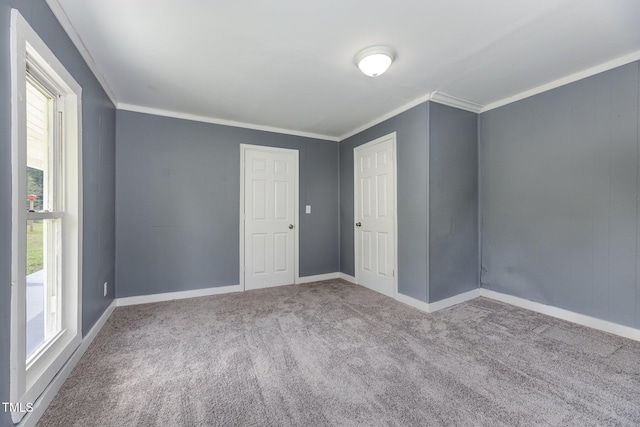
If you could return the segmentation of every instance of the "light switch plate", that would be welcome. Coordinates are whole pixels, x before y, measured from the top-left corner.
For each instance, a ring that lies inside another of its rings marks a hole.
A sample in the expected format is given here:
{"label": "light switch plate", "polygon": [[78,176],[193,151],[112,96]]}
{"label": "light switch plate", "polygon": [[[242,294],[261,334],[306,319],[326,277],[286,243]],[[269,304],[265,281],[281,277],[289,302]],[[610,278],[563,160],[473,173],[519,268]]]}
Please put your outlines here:
{"label": "light switch plate", "polygon": [[306,214],[310,214],[311,212],[311,205],[306,205],[305,212]]}

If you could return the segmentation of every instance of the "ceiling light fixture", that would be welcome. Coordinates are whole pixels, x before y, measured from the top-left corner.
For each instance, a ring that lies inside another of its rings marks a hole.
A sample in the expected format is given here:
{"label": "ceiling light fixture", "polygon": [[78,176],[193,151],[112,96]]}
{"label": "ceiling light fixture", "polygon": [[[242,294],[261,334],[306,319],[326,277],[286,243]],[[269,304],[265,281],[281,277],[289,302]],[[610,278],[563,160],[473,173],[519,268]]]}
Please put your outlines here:
{"label": "ceiling light fixture", "polygon": [[391,48],[384,46],[375,46],[364,49],[355,56],[355,65],[366,75],[372,77],[376,77],[384,73],[391,64],[394,58],[394,53]]}

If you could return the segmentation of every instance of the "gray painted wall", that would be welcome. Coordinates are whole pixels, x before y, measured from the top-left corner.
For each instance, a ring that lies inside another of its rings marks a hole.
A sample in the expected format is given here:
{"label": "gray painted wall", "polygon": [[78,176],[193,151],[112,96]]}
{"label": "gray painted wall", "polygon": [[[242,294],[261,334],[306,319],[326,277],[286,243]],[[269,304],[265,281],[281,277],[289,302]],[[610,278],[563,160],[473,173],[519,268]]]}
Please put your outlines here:
{"label": "gray painted wall", "polygon": [[477,115],[441,104],[426,102],[342,141],[340,147],[340,271],[350,275],[355,274],[353,212],[353,148],[395,131],[397,135],[398,265],[398,292],[424,302],[434,302],[478,287],[478,240],[477,217],[478,194],[477,155]]}
{"label": "gray painted wall", "polygon": [[397,162],[398,246],[398,289],[400,293],[426,302],[428,294],[427,261],[427,153],[428,103],[424,103],[359,133],[341,142],[340,146],[340,272],[354,276],[354,217],[353,148],[395,131],[397,135]]}
{"label": "gray painted wall", "polygon": [[639,63],[635,62],[618,68],[482,114],[480,120],[480,144],[482,267],[481,281],[483,287],[633,327],[640,327],[639,241],[639,146],[638,129]]}
{"label": "gray painted wall", "polygon": [[[83,332],[87,333],[114,297],[115,235],[118,239],[118,297],[238,283],[239,143],[249,143],[301,149],[300,275],[314,275],[339,270],[353,276],[353,148],[396,130],[398,138],[399,291],[421,301],[434,301],[467,289],[446,287],[446,274],[467,276],[440,259],[450,252],[467,261],[472,256],[460,250],[472,227],[468,220],[472,196],[469,117],[427,102],[349,138],[337,147],[336,143],[125,112],[118,112],[116,157],[115,113],[112,105],[43,0],[0,0],[0,261],[0,346],[0,402],[9,400],[9,359],[11,224],[10,99],[9,27],[11,7],[17,7],[83,87],[84,222],[83,305]],[[479,120],[482,236],[482,286],[487,288],[640,328],[639,207],[639,66],[637,62],[483,114]],[[455,159],[467,166],[452,178],[453,168],[444,166]],[[108,299],[100,296],[103,281],[112,283]],[[12,426],[9,415],[0,413],[0,426]],[[303,213],[305,203],[314,206],[310,216]],[[432,260],[431,274],[427,277],[428,250]],[[117,197],[115,190],[115,162],[118,172]],[[429,143],[431,154],[429,178],[427,164]],[[446,191],[443,182],[460,191]],[[442,239],[448,229],[453,239]],[[117,204],[117,229],[114,208]]]}
{"label": "gray painted wall", "polygon": [[[11,102],[9,45],[11,7],[17,8],[83,88],[83,122],[84,212],[83,305],[83,334],[87,333],[113,299],[115,258],[115,109],[89,69],[43,0],[0,0],[0,235],[0,337],[0,401],[9,401],[10,298],[11,264],[11,174],[10,148]],[[0,411],[0,426],[12,426],[9,414]],[[112,284],[108,298],[102,297],[101,288],[105,280]]]}
{"label": "gray painted wall", "polygon": [[477,288],[478,284],[478,171],[477,114],[431,102],[429,110],[429,278],[429,302],[438,301]]}
{"label": "gray painted wall", "polygon": [[[239,284],[239,231],[240,143],[298,149],[300,153],[300,276],[306,276],[336,272],[339,267],[338,240],[338,146],[334,142],[122,111],[117,111],[117,189],[116,193],[117,297],[124,297]],[[305,204],[312,205],[312,214],[304,214]]]}

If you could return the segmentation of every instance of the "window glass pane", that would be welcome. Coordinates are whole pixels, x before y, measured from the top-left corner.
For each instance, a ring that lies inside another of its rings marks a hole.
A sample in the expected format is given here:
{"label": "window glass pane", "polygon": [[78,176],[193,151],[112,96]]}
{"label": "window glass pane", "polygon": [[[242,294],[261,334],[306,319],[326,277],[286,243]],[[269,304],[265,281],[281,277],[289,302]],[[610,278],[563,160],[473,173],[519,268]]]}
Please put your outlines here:
{"label": "window glass pane", "polygon": [[27,79],[27,178],[28,204],[27,209],[35,211],[53,210],[52,202],[53,198],[51,184],[53,171],[51,166],[52,162],[52,153],[50,129],[50,120],[52,113],[52,98]]}
{"label": "window glass pane", "polygon": [[61,254],[61,220],[57,219],[50,220],[27,220],[27,261],[26,282],[27,286],[26,297],[27,328],[26,335],[26,353],[28,358],[40,347],[59,332],[61,328],[60,316]]}

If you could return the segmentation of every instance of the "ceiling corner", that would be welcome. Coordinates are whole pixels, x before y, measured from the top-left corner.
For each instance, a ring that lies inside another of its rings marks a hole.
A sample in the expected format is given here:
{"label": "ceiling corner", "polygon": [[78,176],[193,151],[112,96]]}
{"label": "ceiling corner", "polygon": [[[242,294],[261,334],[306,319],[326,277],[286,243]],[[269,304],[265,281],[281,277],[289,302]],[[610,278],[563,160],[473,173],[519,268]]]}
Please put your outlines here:
{"label": "ceiling corner", "polygon": [[631,53],[580,71],[536,87],[490,103],[484,106],[481,111],[482,113],[510,104],[535,95],[560,87],[583,79],[636,61],[640,61],[640,49]]}
{"label": "ceiling corner", "polygon": [[171,118],[234,127],[276,133],[307,138],[317,139],[335,142],[340,142],[336,136],[302,131],[271,126],[231,120],[214,117],[204,116],[181,112],[161,109],[130,104],[118,103],[117,110],[133,112]]}
{"label": "ceiling corner", "polygon": [[118,101],[113,91],[106,80],[106,79],[95,62],[78,33],[70,21],[66,13],[58,0],[46,0],[46,2],[63,29],[67,34],[78,51],[115,107],[118,105]]}
{"label": "ceiling corner", "polygon": [[453,96],[443,92],[437,91],[433,91],[430,97],[430,100],[435,102],[456,108],[468,111],[475,113],[480,113],[484,107],[483,105],[467,100]]}
{"label": "ceiling corner", "polygon": [[379,117],[356,128],[344,134],[337,138],[339,142],[341,142],[346,139],[361,132],[382,122],[414,107],[421,104],[426,102],[432,99],[433,93],[429,92]]}

